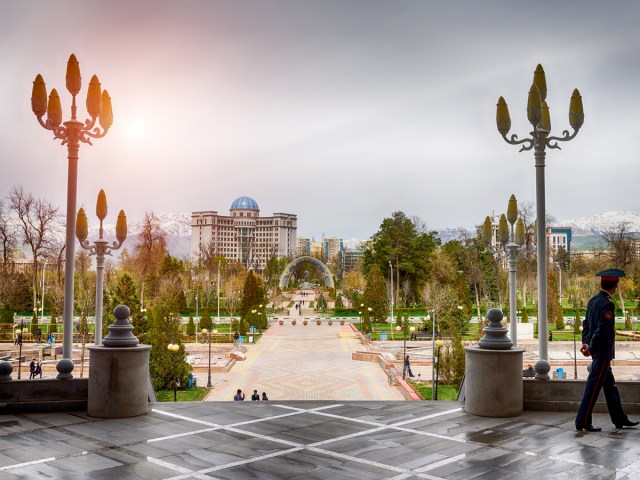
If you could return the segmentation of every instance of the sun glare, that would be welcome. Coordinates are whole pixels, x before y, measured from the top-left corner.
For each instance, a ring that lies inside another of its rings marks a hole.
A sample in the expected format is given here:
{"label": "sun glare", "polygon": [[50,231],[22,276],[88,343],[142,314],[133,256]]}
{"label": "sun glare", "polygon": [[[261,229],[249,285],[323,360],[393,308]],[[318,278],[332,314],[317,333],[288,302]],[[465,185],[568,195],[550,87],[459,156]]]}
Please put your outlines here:
{"label": "sun glare", "polygon": [[122,125],[123,131],[129,139],[139,139],[145,135],[147,129],[144,121],[142,117],[136,115],[132,115],[122,121]]}

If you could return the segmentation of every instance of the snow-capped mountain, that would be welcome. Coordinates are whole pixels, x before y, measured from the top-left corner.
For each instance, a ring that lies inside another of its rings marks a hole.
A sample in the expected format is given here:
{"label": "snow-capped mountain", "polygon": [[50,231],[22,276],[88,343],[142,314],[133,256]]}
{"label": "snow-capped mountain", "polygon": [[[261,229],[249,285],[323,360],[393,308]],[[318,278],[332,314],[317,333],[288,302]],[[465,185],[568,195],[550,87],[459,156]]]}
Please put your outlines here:
{"label": "snow-capped mountain", "polygon": [[[167,248],[171,255],[180,258],[188,258],[190,255],[191,241],[191,213],[159,213],[154,216],[156,216],[161,230],[166,234]],[[132,250],[138,240],[138,236],[143,226],[143,219],[136,219],[128,225],[128,236],[122,248],[126,248]],[[115,240],[115,224],[110,224],[104,223],[103,226],[105,238],[110,241]],[[99,226],[97,222],[90,224],[88,240],[91,241],[97,239]]]}
{"label": "snow-capped mountain", "polygon": [[640,215],[634,212],[628,211],[609,211],[589,217],[585,217],[561,221],[559,225],[572,227],[573,236],[600,235],[604,232],[618,229],[623,223],[625,226],[625,231],[631,233],[636,232],[640,232]]}

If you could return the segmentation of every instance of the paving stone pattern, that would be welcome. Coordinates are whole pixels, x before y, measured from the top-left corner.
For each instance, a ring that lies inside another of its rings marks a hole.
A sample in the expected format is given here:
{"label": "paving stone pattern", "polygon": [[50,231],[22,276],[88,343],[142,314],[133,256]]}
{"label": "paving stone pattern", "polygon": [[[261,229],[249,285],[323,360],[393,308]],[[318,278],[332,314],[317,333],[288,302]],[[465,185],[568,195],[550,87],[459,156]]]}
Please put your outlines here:
{"label": "paving stone pattern", "polygon": [[214,388],[207,397],[207,401],[231,401],[237,390],[244,390],[247,402],[255,388],[259,393],[266,392],[270,400],[403,400],[402,394],[394,387],[389,385],[387,375],[377,363],[356,361],[351,358],[352,352],[364,349],[359,339],[339,337],[338,332],[352,332],[350,325],[341,326],[336,320],[330,327],[325,320],[320,326],[311,320],[305,327],[299,319],[295,326],[288,323],[283,325],[275,324],[268,329],[257,344],[248,345],[246,360],[237,362],[229,372],[216,375]]}
{"label": "paving stone pattern", "polygon": [[119,420],[98,420],[76,413],[7,415],[0,418],[0,479],[175,479],[329,479],[333,480],[350,479],[457,479],[640,479],[640,429],[613,430],[605,414],[596,414],[593,422],[604,427],[604,432],[594,434],[575,432],[572,413],[525,412],[521,417],[507,419],[482,418],[465,414],[457,402],[316,402],[241,402],[155,403],[148,415]]}

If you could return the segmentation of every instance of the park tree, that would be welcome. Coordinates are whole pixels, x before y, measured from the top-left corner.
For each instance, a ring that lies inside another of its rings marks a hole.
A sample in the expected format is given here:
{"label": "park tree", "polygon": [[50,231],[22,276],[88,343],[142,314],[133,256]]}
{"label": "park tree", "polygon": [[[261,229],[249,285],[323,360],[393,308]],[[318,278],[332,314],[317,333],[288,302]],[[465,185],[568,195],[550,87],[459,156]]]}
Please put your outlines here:
{"label": "park tree", "polygon": [[145,322],[147,317],[141,310],[140,299],[137,289],[131,277],[128,273],[124,272],[119,277],[115,283],[108,291],[109,302],[104,317],[103,325],[109,325],[115,321],[114,310],[119,305],[126,305],[130,310],[130,320],[133,327],[134,327],[133,334],[140,338],[147,330]]}
{"label": "park tree", "polygon": [[130,260],[133,268],[138,274],[141,286],[140,293],[140,304],[145,305],[145,287],[154,286],[157,282],[157,274],[167,252],[166,247],[166,234],[162,229],[158,217],[152,212],[146,212],[134,247],[133,254],[130,259],[127,255],[122,256],[125,261]]}
{"label": "park tree", "polygon": [[552,271],[549,271],[547,275],[547,318],[551,321],[555,321],[555,330],[563,330],[565,326],[564,323],[562,307],[561,308],[558,290],[558,281],[555,275]]}
{"label": "park tree", "polygon": [[53,206],[50,202],[35,196],[29,192],[25,192],[22,186],[13,186],[8,197],[11,209],[16,214],[18,221],[19,240],[29,246],[33,258],[32,281],[33,311],[37,308],[38,261],[46,255],[51,245],[52,235],[58,215],[58,208]]}
{"label": "park tree", "polygon": [[0,198],[0,308],[9,308],[9,302],[11,286],[11,266],[13,262],[14,252],[17,245],[17,237],[15,227],[10,220],[8,207]]}
{"label": "park tree", "polygon": [[[372,237],[371,246],[364,251],[363,258],[365,271],[369,271],[374,264],[378,266],[380,272],[389,272],[389,264],[393,265],[395,278],[394,286],[400,286],[404,280],[409,280],[411,287],[411,294],[404,300],[406,306],[411,297],[418,297],[418,290],[427,280],[430,270],[431,255],[440,242],[434,231],[427,232],[423,225],[416,226],[416,220],[411,220],[403,212],[394,212],[391,218],[384,219],[378,231]],[[394,288],[394,302],[397,306],[399,289]]]}
{"label": "park tree", "polygon": [[[179,303],[179,296],[180,284],[174,279],[162,279],[158,294],[154,301],[149,313],[149,327],[148,338],[151,348],[149,365],[152,382],[155,390],[171,388],[175,377],[182,384],[187,383],[187,376],[192,368],[186,361],[186,353],[183,345],[180,341],[181,335],[180,329],[181,325],[177,307]],[[179,344],[179,352],[172,352],[167,349],[169,343]]]}
{"label": "park tree", "polygon": [[251,271],[249,271],[245,279],[242,292],[242,299],[240,307],[240,314],[242,319],[246,319],[247,315],[260,304],[264,304],[264,294],[260,278]]}
{"label": "park tree", "polygon": [[[371,317],[370,320],[380,320],[386,317],[388,310],[385,300],[385,292],[386,288],[385,284],[385,280],[377,265],[373,264],[367,276],[367,281],[363,297],[364,309],[363,314],[366,314],[365,318]],[[369,315],[369,308],[371,308],[371,314]]]}

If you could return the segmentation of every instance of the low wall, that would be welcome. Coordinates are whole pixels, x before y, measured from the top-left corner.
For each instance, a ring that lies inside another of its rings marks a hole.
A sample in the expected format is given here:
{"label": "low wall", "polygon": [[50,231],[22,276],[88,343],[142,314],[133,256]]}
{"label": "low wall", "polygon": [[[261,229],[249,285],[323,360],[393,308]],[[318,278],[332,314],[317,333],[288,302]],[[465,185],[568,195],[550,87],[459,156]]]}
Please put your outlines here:
{"label": "low wall", "polygon": [[[585,380],[561,380],[539,381],[532,379],[523,379],[523,402],[524,410],[545,411],[577,412],[585,387]],[[616,383],[619,390],[625,412],[630,413],[640,413],[640,382],[626,381]],[[601,392],[594,409],[597,412],[608,412],[603,392]]]}
{"label": "low wall", "polygon": [[46,379],[28,380],[13,380],[6,382],[0,382],[0,414],[19,413],[40,413],[74,411],[87,411],[89,378],[74,378],[69,380]]}

